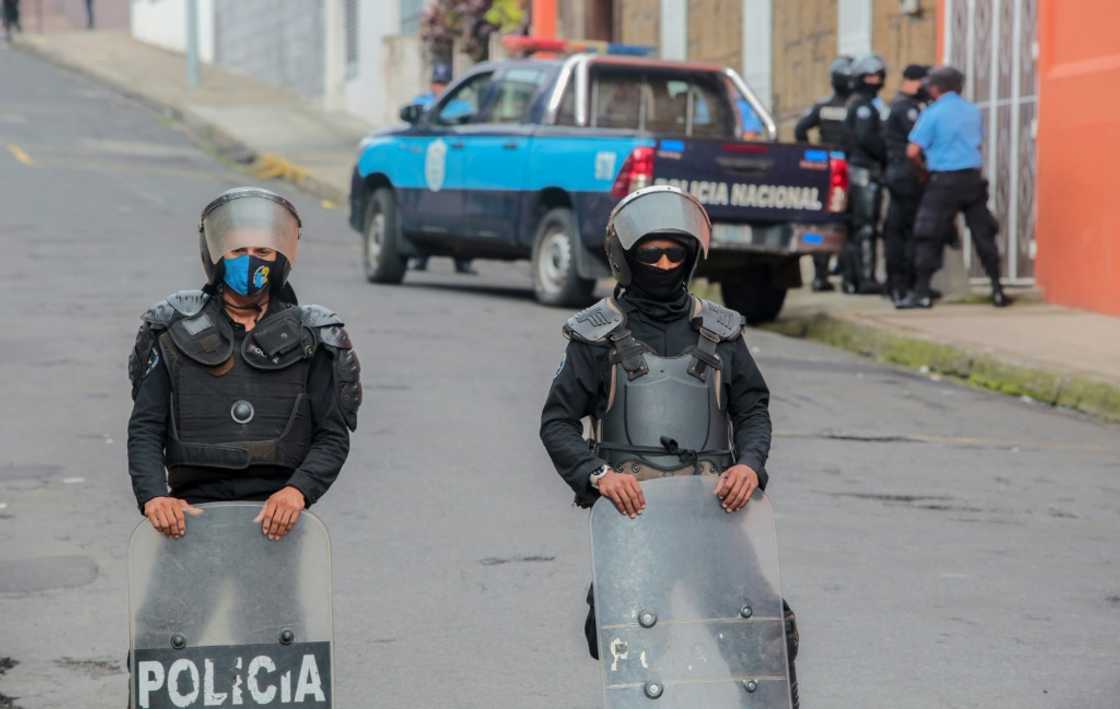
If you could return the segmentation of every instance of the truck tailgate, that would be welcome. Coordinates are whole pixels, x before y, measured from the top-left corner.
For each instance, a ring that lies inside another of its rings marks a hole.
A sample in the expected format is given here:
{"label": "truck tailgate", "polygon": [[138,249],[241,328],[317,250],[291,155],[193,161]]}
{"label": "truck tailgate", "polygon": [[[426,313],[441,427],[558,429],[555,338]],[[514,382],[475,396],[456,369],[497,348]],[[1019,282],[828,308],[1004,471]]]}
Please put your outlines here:
{"label": "truck tailgate", "polygon": [[840,214],[828,210],[830,194],[830,153],[826,150],[795,144],[751,142],[688,138],[684,139],[659,139],[656,148],[653,173],[655,184],[673,185],[696,196],[705,205],[714,223],[815,222],[840,220]]}

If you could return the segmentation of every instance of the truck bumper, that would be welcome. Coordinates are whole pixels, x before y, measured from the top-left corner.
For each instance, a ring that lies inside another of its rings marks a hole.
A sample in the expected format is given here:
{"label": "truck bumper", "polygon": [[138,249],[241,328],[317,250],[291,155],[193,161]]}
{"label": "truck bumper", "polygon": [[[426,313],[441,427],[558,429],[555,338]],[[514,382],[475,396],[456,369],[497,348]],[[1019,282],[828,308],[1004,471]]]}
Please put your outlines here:
{"label": "truck bumper", "polygon": [[846,241],[847,229],[843,223],[788,223],[761,225],[713,223],[711,251],[745,251],[788,256],[818,253],[839,253]]}

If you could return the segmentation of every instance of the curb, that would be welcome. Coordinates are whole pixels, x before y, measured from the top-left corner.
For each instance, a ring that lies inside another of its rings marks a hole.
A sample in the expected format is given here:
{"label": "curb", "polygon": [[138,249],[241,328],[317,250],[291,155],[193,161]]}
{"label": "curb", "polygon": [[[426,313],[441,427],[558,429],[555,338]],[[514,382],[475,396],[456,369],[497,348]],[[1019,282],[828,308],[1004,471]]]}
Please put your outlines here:
{"label": "curb", "polygon": [[762,326],[765,330],[792,337],[817,341],[884,362],[936,373],[978,388],[1018,397],[1026,397],[1053,406],[1072,409],[1110,422],[1120,422],[1120,386],[1082,375],[1019,364],[957,346],[938,343],[918,337],[903,335],[889,329],[849,318],[819,313],[795,316]]}
{"label": "curb", "polygon": [[347,203],[348,195],[317,178],[308,170],[275,153],[258,151],[226,132],[219,126],[200,117],[188,109],[137,91],[129,85],[31,42],[20,41],[12,44],[19,50],[103,84],[120,94],[182,125],[191,139],[201,148],[214,153],[221,159],[231,162],[260,180],[281,179],[313,196],[341,205]]}

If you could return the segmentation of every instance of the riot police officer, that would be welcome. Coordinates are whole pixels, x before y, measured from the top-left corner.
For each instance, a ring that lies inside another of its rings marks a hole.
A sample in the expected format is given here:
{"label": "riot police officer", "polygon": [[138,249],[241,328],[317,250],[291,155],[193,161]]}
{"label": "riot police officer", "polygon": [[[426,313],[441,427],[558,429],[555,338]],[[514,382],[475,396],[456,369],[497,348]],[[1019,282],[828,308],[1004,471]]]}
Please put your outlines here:
{"label": "riot police officer", "polygon": [[319,499],[336,479],[349,451],[349,431],[355,430],[361,395],[359,364],[340,317],[322,306],[299,305],[287,277],[296,261],[302,223],[294,206],[280,195],[265,189],[245,187],[225,191],[203,209],[199,230],[200,253],[207,281],[201,290],[178,291],[145,312],[128,365],[134,405],[129,422],[128,459],[134,492],[141,511],[159,532],[178,538],[186,532],[185,513],[197,513],[194,503],[230,500],[266,501],[257,519],[265,536],[277,541],[295,526],[301,511]]}
{"label": "riot police officer", "polygon": [[845,124],[849,135],[848,154],[850,185],[850,201],[851,231],[842,256],[843,288],[845,292],[866,294],[882,292],[875,276],[878,228],[882,197],[880,184],[886,159],[886,147],[882,136],[880,111],[875,100],[885,81],[886,65],[878,55],[871,54],[855,61],[852,66],[853,92],[848,103],[848,112]]}
{"label": "riot police officer", "polygon": [[[728,513],[744,508],[755,488],[764,488],[768,478],[765,468],[771,437],[768,388],[742,336],[744,320],[740,313],[691,295],[687,285],[700,259],[707,256],[711,228],[707,212],[693,196],[669,186],[654,186],[630,194],[614,208],[608,224],[606,246],[609,264],[618,284],[613,295],[568,319],[563,331],[569,342],[543,408],[540,436],[558,472],[574,491],[577,505],[588,507],[600,496],[608,498],[621,513],[634,518],[645,508],[641,481],[661,476],[704,474],[719,477],[714,490]],[[599,657],[592,609],[585,627],[592,657]],[[592,418],[592,445],[583,439],[582,418]],[[796,637],[792,612],[787,615],[790,639]],[[791,676],[796,646],[790,645]]]}
{"label": "riot police officer", "polygon": [[[849,140],[846,124],[847,112],[847,103],[851,94],[852,77],[851,72],[852,58],[841,55],[830,64],[830,79],[833,90],[832,95],[814,104],[796,124],[794,134],[797,142],[809,142],[809,131],[814,128],[818,128],[820,142],[844,149],[848,148]],[[828,254],[821,253],[813,255],[814,275],[811,288],[815,291],[829,291],[834,288],[828,280]]]}
{"label": "riot police officer", "polygon": [[924,176],[906,154],[910,132],[929,98],[922,83],[929,71],[928,66],[913,64],[905,68],[899,90],[891,103],[883,134],[887,152],[887,166],[883,182],[891,195],[883,231],[886,260],[888,292],[895,303],[899,303],[913,287],[912,229],[921,195]]}

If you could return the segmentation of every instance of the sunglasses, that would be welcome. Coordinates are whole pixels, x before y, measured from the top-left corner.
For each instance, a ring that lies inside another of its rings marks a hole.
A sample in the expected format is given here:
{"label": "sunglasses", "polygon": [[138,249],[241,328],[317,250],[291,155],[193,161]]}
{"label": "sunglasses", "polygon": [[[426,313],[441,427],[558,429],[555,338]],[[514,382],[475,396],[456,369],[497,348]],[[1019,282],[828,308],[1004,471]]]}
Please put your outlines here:
{"label": "sunglasses", "polygon": [[667,247],[657,247],[649,246],[639,247],[635,252],[635,257],[638,262],[643,264],[650,265],[656,264],[664,255],[670,262],[677,263],[682,262],[686,257],[689,251],[683,246],[675,245]]}

